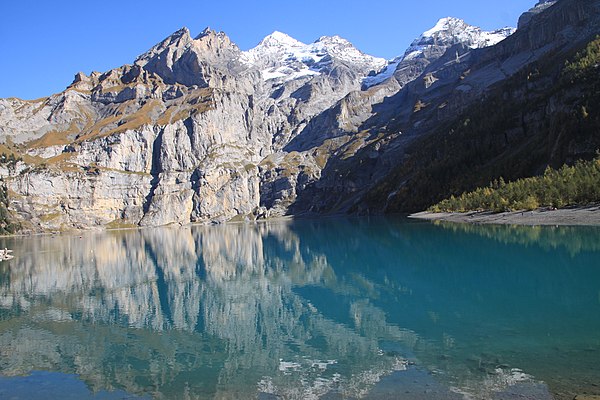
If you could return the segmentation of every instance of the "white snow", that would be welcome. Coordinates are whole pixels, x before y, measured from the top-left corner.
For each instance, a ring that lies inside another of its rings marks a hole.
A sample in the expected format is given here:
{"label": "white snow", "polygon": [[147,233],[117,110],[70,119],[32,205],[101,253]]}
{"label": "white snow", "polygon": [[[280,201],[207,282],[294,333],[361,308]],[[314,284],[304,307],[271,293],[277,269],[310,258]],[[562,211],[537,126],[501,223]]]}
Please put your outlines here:
{"label": "white snow", "polygon": [[435,26],[428,30],[422,33],[421,37],[430,37],[434,35],[436,33],[448,29],[449,25],[461,20],[450,17],[445,17],[447,18],[442,18],[437,22]]}
{"label": "white snow", "polygon": [[490,31],[483,31],[477,44],[477,48],[481,48],[491,46],[496,44],[505,39],[517,30],[513,28],[506,27],[504,28],[489,32]]}
{"label": "white snow", "polygon": [[301,47],[305,45],[297,40],[284,33],[278,31],[274,31],[273,33],[267,36],[260,42],[259,46],[261,45],[267,47],[275,47],[283,45],[290,47]]}
{"label": "white snow", "polygon": [[462,43],[473,49],[486,47],[494,45],[514,33],[516,29],[508,27],[499,29],[494,31],[484,31],[480,28],[475,26],[469,25],[460,19],[451,17],[442,18],[430,29],[426,31],[413,41],[402,56],[398,57],[393,60],[389,61],[388,66],[380,71],[377,75],[364,78],[363,85],[369,87],[376,85],[390,78],[393,74],[400,63],[404,61],[409,61],[423,56],[426,50],[435,46],[442,46],[449,47],[458,43]]}
{"label": "white snow", "polygon": [[362,83],[366,88],[371,87],[383,82],[389,78],[392,77],[396,70],[398,65],[402,61],[401,57],[390,61],[387,66],[380,71],[376,75],[363,78]]}
{"label": "white snow", "polygon": [[411,43],[404,55],[389,61],[362,53],[348,41],[338,36],[323,36],[313,43],[306,44],[295,39],[284,33],[276,31],[266,37],[255,47],[242,53],[241,61],[260,68],[263,81],[273,80],[282,82],[319,75],[329,66],[333,59],[359,67],[364,71],[378,71],[374,76],[365,76],[362,82],[364,86],[370,87],[381,83],[392,77],[400,62],[422,57],[427,48],[435,46],[450,46],[457,43],[463,43],[472,48],[480,48],[494,45],[514,32],[515,28],[504,28],[494,31],[484,31],[479,27],[468,25],[461,19],[450,17],[440,19],[431,29],[426,31]]}
{"label": "white snow", "polygon": [[323,36],[313,43],[305,44],[283,33],[276,31],[266,37],[254,48],[243,53],[241,60],[246,63],[261,68],[263,80],[279,79],[285,81],[296,79],[308,76],[319,75],[326,66],[330,64],[332,58],[368,69],[380,70],[386,63],[386,59],[373,57],[362,53],[346,40],[338,36]]}
{"label": "white snow", "polygon": [[298,70],[294,70],[291,68],[285,67],[273,68],[266,68],[261,71],[264,82],[265,81],[273,79],[283,78],[285,80],[291,80],[298,79],[303,77],[310,76],[319,75],[319,72],[309,68]]}
{"label": "white snow", "polygon": [[[417,38],[413,42],[406,52],[405,57],[411,53],[422,52],[426,48],[437,44],[442,45],[452,45],[458,43],[463,43],[473,49],[487,47],[497,43],[514,33],[515,29],[508,27],[503,28],[493,31],[484,31],[479,27],[470,25],[461,19],[452,17],[447,17],[439,20],[434,27],[426,31]],[[412,58],[416,57],[413,53]]]}

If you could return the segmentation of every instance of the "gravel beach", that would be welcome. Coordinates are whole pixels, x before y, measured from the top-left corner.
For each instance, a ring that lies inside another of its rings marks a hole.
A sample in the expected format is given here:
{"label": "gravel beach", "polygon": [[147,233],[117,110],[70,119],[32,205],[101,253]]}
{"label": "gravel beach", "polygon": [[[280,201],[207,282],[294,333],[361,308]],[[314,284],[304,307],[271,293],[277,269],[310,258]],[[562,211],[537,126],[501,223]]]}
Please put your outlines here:
{"label": "gravel beach", "polygon": [[532,211],[517,211],[497,213],[491,212],[442,213],[421,212],[409,215],[410,218],[429,220],[437,220],[463,223],[484,224],[503,224],[526,225],[577,225],[600,226],[600,205],[591,206],[570,208],[552,210],[546,209],[540,209]]}

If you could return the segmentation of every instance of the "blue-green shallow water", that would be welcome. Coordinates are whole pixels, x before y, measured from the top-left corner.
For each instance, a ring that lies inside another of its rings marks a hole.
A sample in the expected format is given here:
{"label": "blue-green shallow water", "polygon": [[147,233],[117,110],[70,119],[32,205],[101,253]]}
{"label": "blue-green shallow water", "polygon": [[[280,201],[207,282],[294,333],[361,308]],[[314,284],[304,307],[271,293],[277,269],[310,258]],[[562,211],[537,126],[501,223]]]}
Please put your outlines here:
{"label": "blue-green shallow water", "polygon": [[0,398],[52,398],[55,391],[78,392],[78,398],[259,399],[352,398],[461,399],[572,398],[579,393],[600,394],[600,229],[588,227],[529,227],[441,225],[395,219],[326,219],[314,221],[166,228],[84,234],[80,236],[49,236],[0,239],[0,248],[14,248],[15,258],[0,265]]}

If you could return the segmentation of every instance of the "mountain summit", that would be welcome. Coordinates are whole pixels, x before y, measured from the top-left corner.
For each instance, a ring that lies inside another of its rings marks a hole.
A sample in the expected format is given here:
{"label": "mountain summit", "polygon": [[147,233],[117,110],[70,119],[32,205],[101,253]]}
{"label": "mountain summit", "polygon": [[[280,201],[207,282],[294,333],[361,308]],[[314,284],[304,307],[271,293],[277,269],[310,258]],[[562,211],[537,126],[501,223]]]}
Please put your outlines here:
{"label": "mountain summit", "polygon": [[[423,33],[411,43],[402,55],[390,61],[386,67],[378,74],[367,77],[363,82],[364,87],[370,87],[389,79],[398,69],[402,69],[410,60],[422,59],[428,62],[438,58],[449,48],[458,43],[470,48],[482,48],[494,45],[516,32],[514,28],[507,27],[492,31],[484,31],[479,27],[468,24],[461,19],[452,17],[441,18],[432,28]],[[410,74],[408,79],[412,79],[414,74]],[[402,83],[407,79],[401,78]],[[404,62],[403,66],[399,65]]]}
{"label": "mountain summit", "polygon": [[265,81],[271,80],[286,81],[305,77],[314,76],[327,71],[331,66],[333,61],[342,62],[353,68],[366,72],[382,68],[386,63],[384,59],[367,55],[358,50],[348,41],[338,36],[324,36],[310,44],[305,44],[283,33],[276,31],[266,37],[256,46],[243,54],[242,58],[247,64],[261,69],[262,76]]}
{"label": "mountain summit", "polygon": [[461,43],[471,48],[481,48],[494,45],[514,33],[515,29],[507,27],[492,31],[484,31],[480,28],[476,26],[470,25],[461,19],[451,17],[447,17],[439,20],[434,27],[426,31],[411,43],[410,47],[406,51],[404,55],[405,60],[421,56],[429,49],[433,46],[442,46],[446,47]]}
{"label": "mountain summit", "polygon": [[[307,45],[281,32],[274,32],[249,51],[241,51],[225,33],[207,29],[194,38],[186,28],[178,30],[128,64],[102,73],[77,74],[72,84],[62,92],[39,100],[0,99],[0,182],[11,217],[29,231],[260,219],[290,214],[336,212],[373,213],[414,209],[473,182],[473,171],[489,171],[515,177],[545,169],[545,163],[558,163],[590,156],[597,147],[593,122],[600,120],[593,105],[600,102],[593,69],[564,77],[562,70],[600,31],[600,0],[559,0],[552,6],[540,4],[528,23],[516,31],[508,27],[488,33],[457,18],[443,18],[414,40],[400,56],[391,61],[367,55],[339,36],[324,36]],[[582,61],[568,67],[585,69],[588,64]],[[514,156],[527,149],[527,157]]]}

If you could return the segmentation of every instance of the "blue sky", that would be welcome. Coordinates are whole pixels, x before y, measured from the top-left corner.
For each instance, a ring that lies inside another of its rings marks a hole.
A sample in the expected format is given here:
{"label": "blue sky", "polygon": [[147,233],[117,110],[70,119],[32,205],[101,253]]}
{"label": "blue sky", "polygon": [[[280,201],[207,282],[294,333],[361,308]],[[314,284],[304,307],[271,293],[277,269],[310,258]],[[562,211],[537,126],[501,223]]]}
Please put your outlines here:
{"label": "blue sky", "polygon": [[194,37],[208,26],[216,30],[223,31],[243,50],[253,47],[265,36],[277,29],[308,44],[321,36],[337,34],[349,40],[363,52],[381,57],[392,58],[402,53],[413,39],[436,23],[439,18],[453,16],[488,30],[506,26],[515,26],[519,15],[535,4],[537,0],[429,0],[417,1],[383,0],[370,1],[344,0],[288,2],[279,0],[243,1],[205,1],[195,0],[149,1],[105,0],[100,2],[61,0],[50,1],[28,0],[2,0],[0,7],[0,97],[40,98],[61,91],[72,82],[74,74],[78,72],[105,71],[131,62],[140,54],[182,26],[187,26]]}

